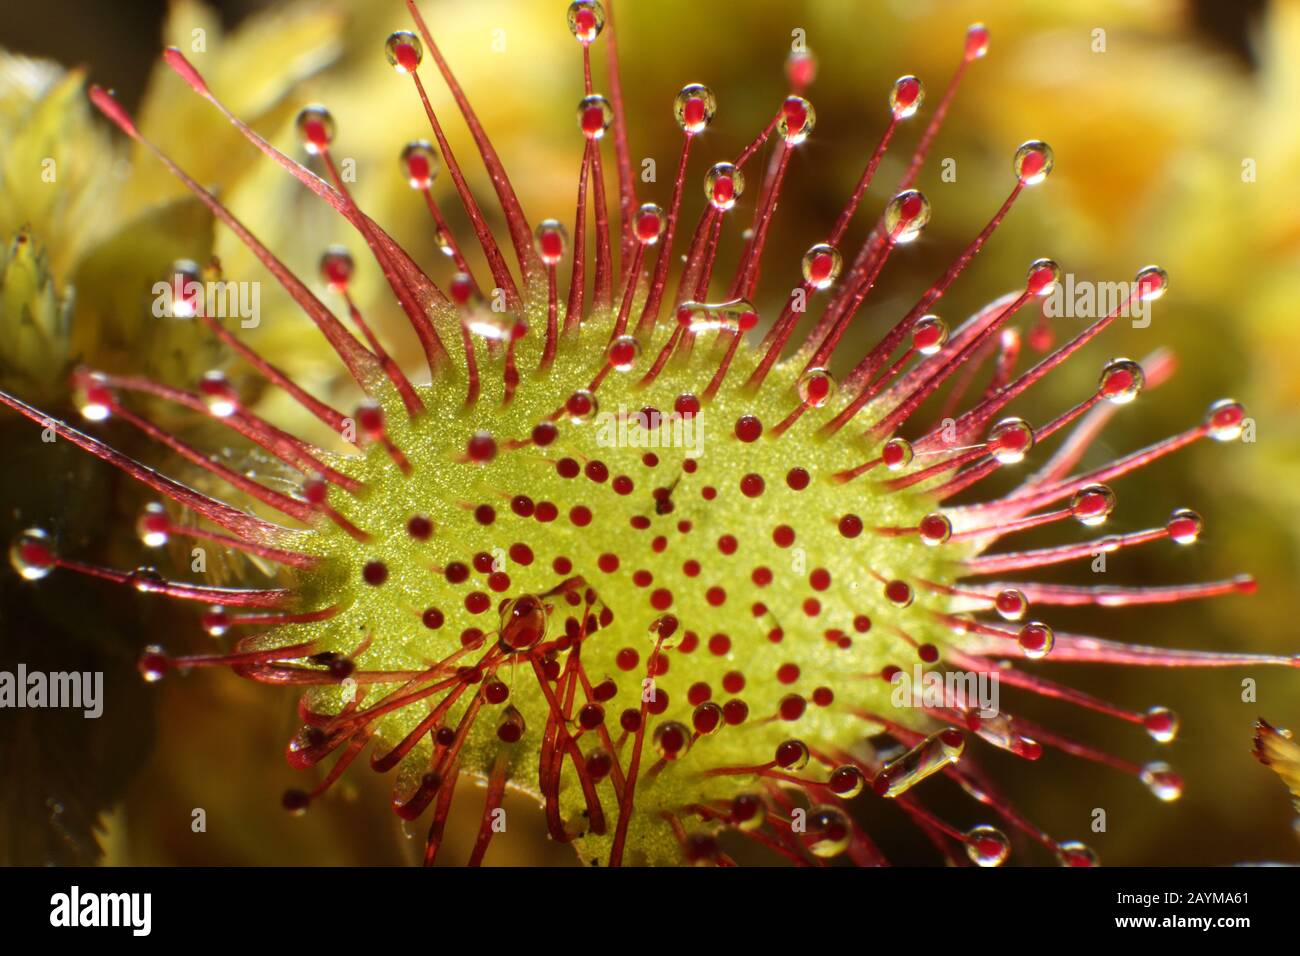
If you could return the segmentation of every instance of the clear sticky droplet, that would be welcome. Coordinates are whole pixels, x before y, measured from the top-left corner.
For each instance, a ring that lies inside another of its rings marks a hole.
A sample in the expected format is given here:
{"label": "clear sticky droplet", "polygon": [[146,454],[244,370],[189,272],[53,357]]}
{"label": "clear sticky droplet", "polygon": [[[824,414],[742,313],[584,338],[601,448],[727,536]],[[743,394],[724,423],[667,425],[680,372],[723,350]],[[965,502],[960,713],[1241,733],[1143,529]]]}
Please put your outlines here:
{"label": "clear sticky droplet", "polygon": [[159,591],[165,583],[165,579],[156,568],[149,566],[140,566],[129,572],[127,576],[127,583],[141,593],[151,593]]}
{"label": "clear sticky droplet", "polygon": [[1209,437],[1220,442],[1234,441],[1241,437],[1244,427],[1246,416],[1244,406],[1232,399],[1225,399],[1214,403],[1210,408],[1205,419],[1205,424]]}
{"label": "clear sticky droplet", "polygon": [[1166,707],[1156,706],[1149,709],[1143,717],[1143,725],[1150,736],[1159,743],[1170,743],[1176,738],[1180,725],[1180,719],[1175,712]]}
{"label": "clear sticky droplet", "polygon": [[828,782],[829,789],[839,797],[843,799],[851,799],[862,793],[866,786],[866,779],[863,773],[857,766],[850,764],[844,764],[834,769],[830,775]]}
{"label": "clear sticky droplet", "polygon": [[1180,545],[1189,545],[1197,541],[1203,528],[1203,519],[1197,512],[1186,508],[1175,510],[1171,515],[1166,527],[1171,540]]}
{"label": "clear sticky droplet", "polygon": [[640,353],[640,346],[636,339],[630,335],[618,336],[610,345],[607,354],[611,367],[617,372],[627,372],[634,368]]}
{"label": "clear sticky droplet", "polygon": [[925,92],[923,84],[916,76],[906,75],[896,80],[891,90],[889,98],[890,109],[896,119],[904,119],[912,117],[924,102]]}
{"label": "clear sticky droplet", "polygon": [[588,45],[595,41],[603,29],[606,20],[606,16],[603,6],[595,0],[575,0],[568,8],[566,17],[569,29],[579,43]]}
{"label": "clear sticky droplet", "polygon": [[674,115],[679,125],[688,135],[695,135],[703,131],[711,122],[716,112],[716,96],[709,87],[694,82],[682,88],[674,99]]}
{"label": "clear sticky droplet", "polygon": [[47,532],[38,528],[29,528],[18,535],[10,545],[9,554],[10,564],[25,581],[40,580],[49,574],[56,565],[56,558],[53,548],[53,542]]}
{"label": "clear sticky droplet", "polygon": [[1135,361],[1125,358],[1115,358],[1106,363],[1100,377],[1098,389],[1101,398],[1112,404],[1123,405],[1131,403],[1140,393],[1145,385],[1145,374],[1141,365]]}
{"label": "clear sticky droplet", "polygon": [[977,825],[966,832],[963,836],[968,856],[979,867],[997,867],[1006,861],[1010,851],[1010,841],[1002,831],[989,825]]}
{"label": "clear sticky droplet", "polygon": [[423,48],[420,39],[415,33],[408,31],[396,31],[389,36],[385,43],[385,53],[389,63],[399,75],[413,73],[418,69],[423,57]]}
{"label": "clear sticky droplet", "polygon": [[1029,605],[1028,599],[1020,590],[1013,588],[1007,588],[1000,591],[994,598],[994,608],[1003,620],[1014,621],[1022,620],[1027,612]]}
{"label": "clear sticky droplet", "polygon": [[725,724],[724,713],[721,706],[712,701],[705,701],[695,707],[692,713],[692,725],[697,733],[706,736],[710,736],[719,732]]}
{"label": "clear sticky droplet", "polygon": [[151,502],[144,507],[137,519],[135,528],[138,538],[146,547],[155,548],[164,546],[169,540],[171,523],[163,506],[160,502]]}
{"label": "clear sticky droplet", "polygon": [[1040,659],[1046,657],[1051,651],[1054,646],[1055,637],[1051,627],[1041,622],[1029,622],[1022,627],[1017,636],[1017,642],[1024,652],[1025,656],[1031,659]]}
{"label": "clear sticky droplet", "polygon": [[524,735],[526,731],[526,722],[522,713],[512,704],[508,704],[502,709],[501,718],[497,727],[497,736],[503,742],[509,744],[517,743]]}
{"label": "clear sticky droplet", "polygon": [[206,304],[202,271],[196,262],[186,259],[174,261],[167,281],[168,288],[165,294],[165,315],[174,318],[189,319],[201,314]]}
{"label": "clear sticky droplet", "polygon": [[73,399],[82,417],[91,422],[102,422],[110,417],[116,398],[101,374],[97,373],[75,375]]}
{"label": "clear sticky droplet", "polygon": [[1168,287],[1168,276],[1165,270],[1155,265],[1149,265],[1139,270],[1136,276],[1136,283],[1139,297],[1143,301],[1155,301],[1164,295]]}
{"label": "clear sticky droplet", "polygon": [[645,203],[640,206],[634,216],[634,230],[637,240],[644,245],[650,246],[658,243],[666,228],[666,218],[663,209],[655,203]]}
{"label": "clear sticky droplet", "polygon": [[728,211],[733,208],[744,190],[745,182],[744,175],[740,168],[729,162],[720,162],[713,165],[706,174],[704,182],[704,189],[706,197],[712,206],[719,211]]}
{"label": "clear sticky droplet", "polygon": [[882,459],[887,468],[892,471],[898,471],[910,464],[913,459],[914,453],[911,444],[905,439],[895,437],[886,442],[882,449]]}
{"label": "clear sticky droplet", "polygon": [[852,836],[852,826],[846,813],[837,807],[825,805],[812,808],[809,812],[806,821],[805,845],[813,855],[823,859],[833,858],[842,854],[848,849]]}
{"label": "clear sticky droplet", "polygon": [[231,624],[230,616],[225,607],[219,605],[215,605],[208,608],[201,616],[201,626],[208,635],[215,638],[223,636],[227,633]]}
{"label": "clear sticky droplet", "polygon": [[952,523],[945,515],[936,512],[924,516],[918,524],[918,533],[922,542],[931,546],[937,546],[948,541],[952,533]]}
{"label": "clear sticky droplet", "polygon": [[165,677],[168,667],[168,658],[164,650],[160,645],[154,644],[147,646],[142,652],[137,662],[138,670],[145,681],[149,683],[156,683]]}
{"label": "clear sticky droplet", "polygon": [[1045,180],[1052,170],[1054,159],[1052,151],[1046,142],[1031,140],[1018,147],[1013,160],[1013,168],[1022,185],[1030,186],[1038,184]]}
{"label": "clear sticky droplet", "polygon": [[1116,495],[1109,486],[1102,484],[1090,484],[1078,490],[1072,497],[1070,507],[1072,515],[1081,524],[1088,527],[1098,526],[1104,523],[1113,512],[1116,505]]}
{"label": "clear sticky droplet", "polygon": [[813,289],[823,290],[831,286],[840,274],[843,262],[841,254],[835,247],[825,243],[817,243],[808,249],[803,257],[801,265],[804,279]]}
{"label": "clear sticky droplet", "polygon": [[802,402],[806,405],[813,408],[820,408],[825,406],[835,392],[836,382],[829,370],[822,368],[813,368],[802,374],[797,384],[797,391]]}
{"label": "clear sticky droplet", "polygon": [[1164,802],[1173,802],[1182,796],[1184,785],[1183,778],[1167,763],[1160,761],[1154,761],[1143,766],[1140,772],[1140,779],[1157,798]]}
{"label": "clear sticky droplet", "polygon": [[789,146],[801,145],[814,130],[816,119],[812,103],[800,96],[789,96],[783,103],[777,126],[777,131]]}
{"label": "clear sticky droplet", "polygon": [[906,792],[927,778],[959,760],[964,751],[965,737],[960,731],[949,728],[931,735],[909,750],[889,761],[882,767],[873,783],[873,788],[878,795],[892,798]]}
{"label": "clear sticky droplet", "polygon": [[577,113],[579,127],[587,138],[594,141],[602,139],[613,120],[613,110],[606,98],[599,95],[592,95],[583,98],[579,103]]}
{"label": "clear sticky droplet", "polygon": [[566,402],[565,407],[571,421],[575,424],[581,424],[593,420],[598,411],[598,405],[595,395],[587,389],[578,389],[570,395]]}
{"label": "clear sticky droplet", "polygon": [[1037,742],[1023,735],[1015,726],[1011,717],[1003,712],[990,717],[980,716],[976,734],[983,740],[998,748],[1025,759],[1033,761],[1041,757],[1042,747]]}
{"label": "clear sticky droplet", "polygon": [[1059,863],[1063,866],[1085,868],[1095,867],[1099,865],[1099,859],[1094,850],[1079,841],[1068,841],[1057,845],[1056,852]]}
{"label": "clear sticky droplet", "polygon": [[883,589],[884,597],[896,607],[903,608],[910,607],[915,597],[914,589],[906,582],[899,579],[894,579],[887,582]]}
{"label": "clear sticky droplet", "polygon": [[885,212],[885,222],[886,234],[894,244],[898,245],[910,243],[920,236],[931,216],[931,208],[928,200],[919,190],[910,189],[899,193],[888,203]]}
{"label": "clear sticky droplet", "polygon": [[712,331],[745,332],[755,327],[758,320],[757,309],[746,299],[735,299],[716,303],[688,301],[679,306],[677,313],[678,322],[687,327],[691,333],[696,334]]}
{"label": "clear sticky droplet", "polygon": [[971,25],[966,32],[964,55],[968,61],[984,57],[987,53],[989,42],[989,32],[985,24],[977,22]]}
{"label": "clear sticky droplet", "polygon": [[319,261],[319,271],[322,278],[332,292],[339,293],[346,291],[354,272],[355,264],[349,252],[345,247],[337,245],[330,245],[322,255]]}
{"label": "clear sticky droplet", "polygon": [[413,140],[404,147],[400,157],[401,167],[411,188],[421,190],[425,190],[431,188],[440,170],[440,160],[433,144],[425,140]]}
{"label": "clear sticky droplet", "polygon": [[546,219],[539,223],[534,232],[536,250],[545,265],[555,265],[562,261],[567,247],[568,238],[566,228],[557,219]]}
{"label": "clear sticky droplet", "polygon": [[198,390],[210,414],[217,418],[225,418],[234,414],[239,408],[239,395],[221,371],[211,370],[204,373],[198,384]]}
{"label": "clear sticky droplet", "polygon": [[989,453],[1001,464],[1016,464],[1023,460],[1034,445],[1034,433],[1032,428],[1023,418],[1011,417],[1000,421],[990,430],[986,443]]}
{"label": "clear sticky droplet", "polygon": [[936,315],[924,315],[917,319],[912,328],[912,346],[921,355],[928,356],[936,354],[947,343],[949,331],[946,323]]}
{"label": "clear sticky droplet", "polygon": [[779,744],[776,750],[775,756],[776,764],[786,770],[800,770],[806,767],[811,757],[810,750],[803,741],[796,739],[788,739]]}
{"label": "clear sticky droplet", "polygon": [[682,723],[670,720],[662,722],[657,726],[652,737],[653,744],[660,757],[668,761],[676,760],[683,756],[690,747],[692,736],[690,730]]}
{"label": "clear sticky droplet", "polygon": [[[449,230],[439,227],[435,231],[434,239],[439,251],[445,256],[451,258],[455,256],[455,249],[454,238]],[[466,283],[472,291],[472,282],[466,282]],[[463,273],[458,273],[457,277],[463,276]],[[467,281],[469,276],[464,277]]]}
{"label": "clear sticky droplet", "polygon": [[524,595],[505,603],[500,612],[499,647],[504,654],[515,654],[530,650],[543,640],[546,634],[548,617],[546,607],[540,598],[532,595]]}
{"label": "clear sticky droplet", "polygon": [[310,105],[300,111],[296,120],[296,126],[305,150],[312,155],[317,155],[327,150],[335,135],[335,122],[329,110],[319,105]]}
{"label": "clear sticky droplet", "polygon": [[1033,261],[1027,271],[1027,289],[1032,295],[1043,297],[1050,295],[1060,283],[1062,271],[1058,263],[1050,258],[1040,258]]}

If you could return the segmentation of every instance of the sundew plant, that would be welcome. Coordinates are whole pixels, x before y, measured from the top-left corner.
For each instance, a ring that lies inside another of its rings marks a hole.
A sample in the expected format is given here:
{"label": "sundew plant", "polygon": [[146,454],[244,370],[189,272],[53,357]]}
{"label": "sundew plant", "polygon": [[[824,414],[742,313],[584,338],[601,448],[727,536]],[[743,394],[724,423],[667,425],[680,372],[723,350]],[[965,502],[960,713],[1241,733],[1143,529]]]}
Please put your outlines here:
{"label": "sundew plant", "polygon": [[[300,726],[284,752],[304,782],[281,796],[286,811],[306,814],[355,763],[392,776],[392,811],[425,834],[423,862],[437,860],[454,800],[478,800],[459,780],[486,782],[472,865],[501,837],[506,788],[535,797],[549,834],[589,865],[733,864],[737,856],[804,865],[887,863],[859,801],[891,801],[930,841],[934,863],[1096,865],[1083,834],[1049,834],[1019,811],[980,762],[993,750],[1013,754],[1027,776],[1047,748],[1140,780],[1159,801],[1177,800],[1184,781],[1159,752],[1180,730],[1172,709],[1103,699],[1070,686],[1071,664],[1181,668],[1297,664],[1299,657],[1149,646],[1129,638],[1126,606],[1250,596],[1253,578],[1124,586],[1053,583],[1051,570],[1131,549],[1193,546],[1203,519],[1178,500],[1153,528],[1124,526],[1115,488],[1129,474],[1201,440],[1234,445],[1251,423],[1237,400],[1208,394],[1182,430],[1088,468],[1080,463],[1113,417],[1175,371],[1167,351],[1131,358],[1107,350],[1106,331],[1177,291],[1158,265],[1135,266],[1097,316],[1063,337],[1041,315],[1062,286],[1062,269],[1049,257],[1024,262],[1000,296],[968,317],[944,317],[945,296],[1019,204],[1050,201],[1053,150],[1043,141],[1006,144],[1006,182],[961,185],[989,192],[987,225],[861,348],[865,308],[898,249],[923,238],[933,207],[916,183],[949,114],[992,43],[981,23],[950,39],[953,72],[936,93],[908,74],[877,93],[867,116],[878,136],[838,214],[826,222],[780,200],[810,136],[834,151],[836,131],[817,126],[814,56],[799,49],[786,61],[787,92],[739,154],[715,155],[706,133],[728,117],[724,100],[691,76],[668,104],[681,132],[677,164],[656,203],[638,174],[619,70],[614,4],[583,0],[554,9],[555,42],[573,45],[576,112],[517,118],[573,128],[572,186],[550,205],[575,210],[563,220],[530,218],[438,39],[436,5],[407,0],[409,23],[373,42],[428,131],[392,159],[457,273],[441,285],[355,200],[338,153],[351,117],[304,103],[295,146],[276,147],[223,104],[223,92],[177,47],[162,58],[193,92],[193,110],[217,111],[269,162],[345,220],[371,258],[321,242],[318,276],[298,276],[202,183],[153,145],[111,91],[91,86],[90,100],[117,131],[148,149],[240,241],[302,310],[364,398],[348,407],[308,389],[242,336],[237,305],[214,308],[215,264],[180,263],[163,284],[167,314],[194,323],[301,413],[295,425],[267,414],[218,369],[183,389],[145,376],[78,367],[70,383],[83,423],[58,420],[20,394],[0,393],[6,408],[134,478],[157,496],[138,517],[138,568],[93,564],[35,524],[11,543],[11,567],[36,589],[49,574],[82,574],[197,607],[193,630],[148,647],[138,665],[149,683],[205,668],[300,692]],[[1133,764],[1100,743],[1016,715],[1032,694],[1105,715],[1150,742],[1150,760]],[[249,580],[214,583],[145,553],[176,538],[253,558]],[[351,292],[360,270],[381,272],[419,350],[387,345]],[[762,281],[777,230],[807,242],[795,288]],[[1093,367],[1096,383],[1059,408],[1034,389],[1066,362]],[[1052,622],[1060,607],[1113,608],[1106,634],[1070,633]],[[97,435],[140,433],[184,471],[167,474]],[[963,791],[976,822],[951,823],[928,799],[945,778]],[[191,416],[229,430],[220,450],[195,443],[171,424]],[[886,153],[914,125],[896,183],[877,182]],[[476,155],[454,153],[443,124],[466,124]],[[253,448],[270,464],[251,472],[221,450]],[[1055,526],[1061,544],[1022,547],[1018,535]],[[442,209],[458,203],[471,229],[456,236]],[[492,195],[475,195],[465,171],[485,167]],[[435,109],[432,84],[444,85],[458,114]],[[1061,780],[1043,779],[1064,800],[1083,799]],[[331,440],[302,437],[306,419]]]}

